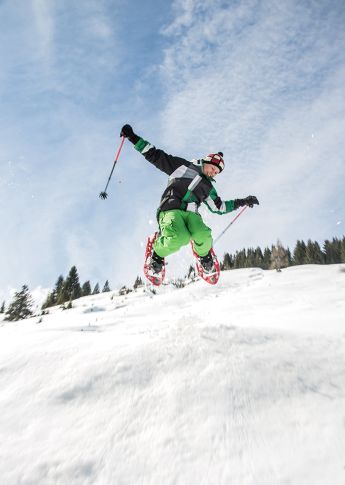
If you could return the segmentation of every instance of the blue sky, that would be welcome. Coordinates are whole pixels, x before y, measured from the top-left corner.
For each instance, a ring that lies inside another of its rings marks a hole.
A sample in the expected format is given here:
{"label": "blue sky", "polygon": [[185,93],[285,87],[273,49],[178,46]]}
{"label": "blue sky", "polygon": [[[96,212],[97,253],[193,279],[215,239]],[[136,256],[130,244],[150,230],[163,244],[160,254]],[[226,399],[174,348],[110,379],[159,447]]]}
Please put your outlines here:
{"label": "blue sky", "polygon": [[[92,284],[109,279],[113,287],[133,282],[142,269],[144,246],[147,235],[155,229],[155,211],[167,177],[149,165],[130,145],[126,143],[108,192],[110,196],[106,202],[97,198],[105,186],[119,142],[119,131],[125,122],[131,123],[137,133],[157,146],[188,159],[201,157],[215,150],[224,152],[226,168],[217,181],[217,190],[225,200],[255,193],[261,202],[260,207],[245,213],[217,245],[219,255],[245,247],[270,245],[280,238],[284,244],[294,246],[296,239],[323,239],[344,236],[345,213],[345,136],[345,4],[341,1],[222,1],[218,0],[134,1],[89,0],[81,2],[42,0],[0,1],[0,167],[0,221],[0,299],[7,299],[10,289],[23,285],[50,287],[75,264],[82,280],[91,279]],[[183,272],[190,261],[188,248],[170,259],[168,270],[171,275]],[[205,219],[217,236],[233,216],[217,216],[205,213]]]}

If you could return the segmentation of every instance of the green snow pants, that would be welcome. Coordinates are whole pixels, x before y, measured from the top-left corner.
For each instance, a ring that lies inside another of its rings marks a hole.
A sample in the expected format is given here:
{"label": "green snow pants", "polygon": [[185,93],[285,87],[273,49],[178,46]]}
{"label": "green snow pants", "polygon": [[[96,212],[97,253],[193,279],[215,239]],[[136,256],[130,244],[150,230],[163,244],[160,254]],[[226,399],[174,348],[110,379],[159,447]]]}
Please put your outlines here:
{"label": "green snow pants", "polygon": [[212,240],[211,229],[205,225],[200,215],[194,212],[176,209],[160,212],[159,219],[160,233],[154,244],[154,251],[162,258],[170,255],[179,250],[182,246],[187,245],[193,239],[195,252],[200,256],[207,255],[212,246]]}

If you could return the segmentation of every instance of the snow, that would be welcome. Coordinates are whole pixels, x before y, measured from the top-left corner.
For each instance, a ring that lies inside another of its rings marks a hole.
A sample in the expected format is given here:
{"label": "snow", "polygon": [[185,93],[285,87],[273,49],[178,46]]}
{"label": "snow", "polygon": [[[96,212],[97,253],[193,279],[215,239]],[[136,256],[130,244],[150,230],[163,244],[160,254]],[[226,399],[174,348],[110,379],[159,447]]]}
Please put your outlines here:
{"label": "snow", "polygon": [[49,315],[24,321],[0,323],[0,469],[1,483],[8,485],[46,485],[171,484],[178,485],[201,484],[270,485],[283,484],[344,485],[345,479],[345,265],[290,267],[281,272],[247,269],[223,272],[219,284],[212,288],[201,280],[182,289],[163,287],[155,295],[143,288],[122,297],[113,292],[78,299],[72,310],[52,309]]}

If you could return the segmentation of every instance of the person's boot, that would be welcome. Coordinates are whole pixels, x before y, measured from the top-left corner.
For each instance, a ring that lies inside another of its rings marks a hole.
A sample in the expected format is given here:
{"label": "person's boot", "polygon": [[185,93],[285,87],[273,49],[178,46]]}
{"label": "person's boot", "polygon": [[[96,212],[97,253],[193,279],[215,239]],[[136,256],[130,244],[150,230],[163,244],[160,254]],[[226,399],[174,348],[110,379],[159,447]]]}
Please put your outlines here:
{"label": "person's boot", "polygon": [[152,254],[151,258],[150,265],[151,268],[153,273],[158,274],[160,273],[164,265],[164,258],[162,258],[153,251]]}
{"label": "person's boot", "polygon": [[200,257],[199,256],[200,262],[205,273],[209,274],[210,273],[214,272],[214,268],[213,259],[211,253],[209,252],[206,256]]}

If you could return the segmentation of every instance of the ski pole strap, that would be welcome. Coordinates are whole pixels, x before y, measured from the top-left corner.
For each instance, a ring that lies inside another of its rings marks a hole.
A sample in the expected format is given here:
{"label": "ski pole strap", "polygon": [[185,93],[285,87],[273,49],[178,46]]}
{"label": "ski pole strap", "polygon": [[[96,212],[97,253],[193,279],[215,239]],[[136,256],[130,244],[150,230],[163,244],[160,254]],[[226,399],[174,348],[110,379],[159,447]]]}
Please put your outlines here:
{"label": "ski pole strap", "polygon": [[224,234],[231,226],[240,216],[248,207],[249,206],[245,205],[232,221],[227,225],[225,229],[221,232],[219,236],[215,239],[213,244],[215,244]]}

